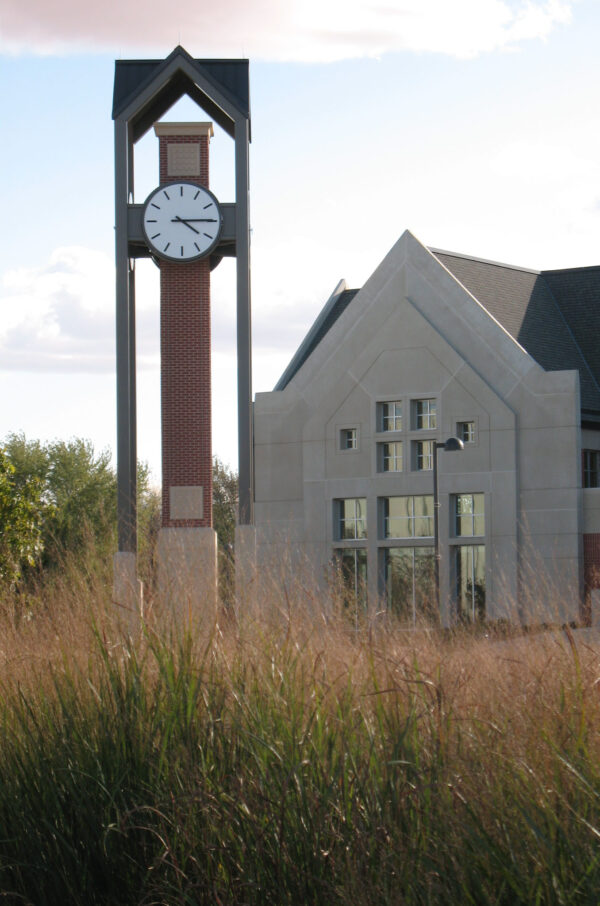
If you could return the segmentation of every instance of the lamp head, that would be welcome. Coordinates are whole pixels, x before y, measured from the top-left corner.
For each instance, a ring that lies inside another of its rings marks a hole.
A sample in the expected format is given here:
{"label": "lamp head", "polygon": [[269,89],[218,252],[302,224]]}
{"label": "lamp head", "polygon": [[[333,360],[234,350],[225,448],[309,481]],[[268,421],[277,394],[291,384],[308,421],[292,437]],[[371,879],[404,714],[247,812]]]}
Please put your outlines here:
{"label": "lamp head", "polygon": [[444,452],[455,452],[464,450],[464,444],[462,440],[454,436],[452,436],[446,440],[443,446]]}

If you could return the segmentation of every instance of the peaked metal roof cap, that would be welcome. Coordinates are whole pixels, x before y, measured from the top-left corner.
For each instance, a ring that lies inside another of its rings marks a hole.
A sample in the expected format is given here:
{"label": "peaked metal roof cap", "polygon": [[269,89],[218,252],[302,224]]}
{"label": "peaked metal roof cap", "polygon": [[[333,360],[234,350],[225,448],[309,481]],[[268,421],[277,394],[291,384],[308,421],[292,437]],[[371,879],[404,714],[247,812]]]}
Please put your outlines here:
{"label": "peaked metal roof cap", "polygon": [[179,45],[165,60],[119,60],[115,62],[115,72],[112,117],[116,119],[124,116],[132,126],[134,142],[138,141],[165,112],[185,94],[189,96],[233,138],[236,118],[250,119],[249,92],[249,61],[245,59],[230,60],[226,59],[194,59]]}

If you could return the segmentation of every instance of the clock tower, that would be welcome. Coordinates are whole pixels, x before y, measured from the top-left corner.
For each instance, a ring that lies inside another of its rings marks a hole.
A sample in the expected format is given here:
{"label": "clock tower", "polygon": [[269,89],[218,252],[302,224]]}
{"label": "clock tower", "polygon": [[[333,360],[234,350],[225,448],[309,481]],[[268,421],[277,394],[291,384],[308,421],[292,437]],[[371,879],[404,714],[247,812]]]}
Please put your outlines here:
{"label": "clock tower", "polygon": [[[114,90],[117,305],[117,453],[119,550],[115,558],[114,598],[132,623],[138,619],[142,604],[141,587],[137,579],[136,474],[135,258],[151,256],[160,269],[161,418],[162,422],[162,517],[158,548],[159,594],[180,616],[189,617],[216,597],[217,567],[216,537],[212,525],[211,366],[210,273],[224,256],[236,256],[237,282],[236,296],[238,372],[239,524],[236,530],[236,570],[246,576],[254,555],[252,457],[248,149],[250,134],[247,60],[194,60],[179,46],[165,61],[117,61]],[[214,130],[211,122],[167,123],[160,118],[185,93],[235,141],[235,202],[220,203],[209,190],[209,142]],[[143,204],[134,202],[134,145],[152,126],[159,140],[159,183]]]}

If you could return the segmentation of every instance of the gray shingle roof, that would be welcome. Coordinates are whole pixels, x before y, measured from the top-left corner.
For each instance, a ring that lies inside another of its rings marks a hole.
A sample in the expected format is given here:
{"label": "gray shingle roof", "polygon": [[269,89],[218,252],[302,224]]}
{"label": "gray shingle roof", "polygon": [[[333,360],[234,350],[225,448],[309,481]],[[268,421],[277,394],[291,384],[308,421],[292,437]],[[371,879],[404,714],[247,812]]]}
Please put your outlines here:
{"label": "gray shingle roof", "polygon": [[579,370],[582,409],[600,411],[600,352],[598,345],[600,330],[600,267],[580,268],[537,272],[448,252],[431,250],[435,256],[545,370]]}

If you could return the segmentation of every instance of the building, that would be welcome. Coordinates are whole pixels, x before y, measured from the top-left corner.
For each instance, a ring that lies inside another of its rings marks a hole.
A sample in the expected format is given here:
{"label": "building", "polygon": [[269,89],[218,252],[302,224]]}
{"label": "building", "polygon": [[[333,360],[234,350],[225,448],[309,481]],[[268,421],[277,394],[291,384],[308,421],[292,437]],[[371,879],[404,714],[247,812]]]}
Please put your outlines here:
{"label": "building", "polygon": [[350,290],[340,281],[273,391],[257,394],[255,404],[255,507],[259,562],[279,557],[284,547],[307,561],[318,580],[326,578],[333,562],[339,563],[359,602],[370,609],[393,609],[408,626],[427,613],[434,565],[432,467],[436,444],[457,435],[465,442],[463,452],[439,452],[440,601],[442,623],[450,624],[460,617],[587,620],[595,606],[600,574],[600,267],[537,272],[427,248],[406,231],[360,290]]}

